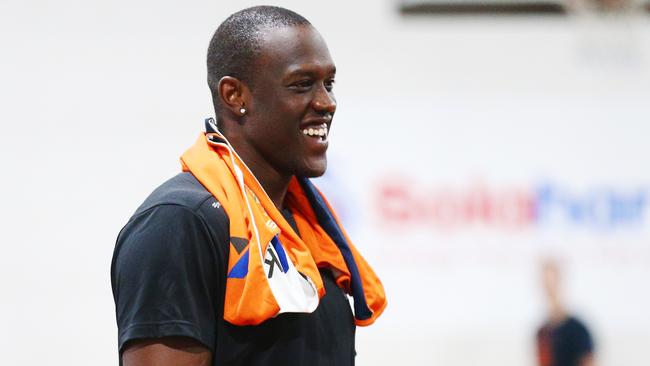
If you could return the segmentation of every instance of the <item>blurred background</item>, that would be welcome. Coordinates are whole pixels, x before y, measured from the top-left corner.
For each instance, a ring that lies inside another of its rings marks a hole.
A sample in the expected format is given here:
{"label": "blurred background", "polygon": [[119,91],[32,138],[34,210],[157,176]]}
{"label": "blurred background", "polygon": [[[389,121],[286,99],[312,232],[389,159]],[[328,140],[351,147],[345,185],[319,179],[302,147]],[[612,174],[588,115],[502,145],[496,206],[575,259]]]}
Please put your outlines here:
{"label": "blurred background", "polygon": [[[318,182],[339,210],[353,239],[384,281],[390,305],[375,325],[357,330],[357,365],[538,365],[536,333],[550,315],[542,282],[542,262],[551,258],[561,269],[561,295],[564,307],[587,325],[593,339],[597,365],[646,365],[650,338],[650,24],[649,3],[624,0],[467,0],[383,1],[269,1],[305,15],[325,37],[338,68],[336,94],[339,105],[330,136],[330,169]],[[115,238],[132,213],[153,188],[179,171],[178,158],[203,128],[203,118],[213,114],[205,73],[205,54],[211,34],[228,14],[258,2],[176,1],[23,1],[5,0],[0,3],[0,163],[3,171],[0,181],[0,351],[5,365],[117,365],[117,335],[109,272]]]}

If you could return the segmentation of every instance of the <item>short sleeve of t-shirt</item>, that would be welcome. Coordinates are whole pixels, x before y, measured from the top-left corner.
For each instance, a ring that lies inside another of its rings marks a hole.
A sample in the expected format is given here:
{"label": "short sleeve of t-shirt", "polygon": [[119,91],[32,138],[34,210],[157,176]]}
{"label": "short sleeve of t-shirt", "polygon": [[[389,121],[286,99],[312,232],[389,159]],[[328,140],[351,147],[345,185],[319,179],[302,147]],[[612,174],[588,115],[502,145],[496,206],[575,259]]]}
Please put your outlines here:
{"label": "short sleeve of t-shirt", "polygon": [[583,356],[592,352],[594,347],[592,338],[586,327],[579,321],[575,320],[573,324],[574,329],[573,332],[574,343],[576,348],[576,352],[580,355]]}
{"label": "short sleeve of t-shirt", "polygon": [[202,219],[186,206],[168,204],[156,206],[147,210],[132,218],[119,235],[114,253],[111,272],[118,327],[118,338],[120,353],[127,342],[137,339],[183,336],[197,340],[214,352],[217,319],[219,286],[218,261],[210,234]]}

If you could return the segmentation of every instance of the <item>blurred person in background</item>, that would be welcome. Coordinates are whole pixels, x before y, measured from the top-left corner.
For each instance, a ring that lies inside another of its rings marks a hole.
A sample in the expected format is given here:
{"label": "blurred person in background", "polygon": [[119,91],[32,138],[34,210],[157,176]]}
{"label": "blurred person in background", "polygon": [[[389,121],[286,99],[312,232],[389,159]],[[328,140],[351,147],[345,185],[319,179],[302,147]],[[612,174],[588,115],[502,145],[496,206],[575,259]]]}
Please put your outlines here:
{"label": "blurred person in background", "polygon": [[[207,52],[208,80],[217,119],[206,119],[206,130],[181,158],[183,171],[157,188],[145,201],[118,235],[111,271],[117,319],[120,362],[124,365],[206,365],[326,365],[349,366],[355,364],[355,326],[372,324],[383,311],[386,301],[382,284],[349,240],[329,204],[308,178],[321,176],[325,173],[328,136],[336,106],[333,90],[336,69],[323,38],[305,18],[285,8],[262,6],[241,10],[227,18],[215,32]],[[354,297],[354,315],[345,294]]]}
{"label": "blurred person in background", "polygon": [[586,326],[579,320],[568,313],[562,298],[561,273],[558,263],[552,259],[547,259],[542,264],[542,280],[544,293],[546,297],[548,309],[547,319],[538,331],[536,336],[537,344],[538,366],[594,366],[594,347],[592,338]]}

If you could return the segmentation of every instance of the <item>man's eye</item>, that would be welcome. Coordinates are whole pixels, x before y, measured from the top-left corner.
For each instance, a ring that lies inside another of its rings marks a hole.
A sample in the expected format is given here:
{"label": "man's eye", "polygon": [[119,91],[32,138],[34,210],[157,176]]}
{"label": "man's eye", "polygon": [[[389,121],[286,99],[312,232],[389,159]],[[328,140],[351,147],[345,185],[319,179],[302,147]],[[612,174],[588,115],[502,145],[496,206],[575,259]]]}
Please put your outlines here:
{"label": "man's eye", "polygon": [[311,80],[301,80],[291,85],[292,87],[300,89],[303,89],[311,87],[313,83]]}
{"label": "man's eye", "polygon": [[332,79],[325,82],[325,86],[328,91],[330,91],[332,90],[335,83],[335,80]]}

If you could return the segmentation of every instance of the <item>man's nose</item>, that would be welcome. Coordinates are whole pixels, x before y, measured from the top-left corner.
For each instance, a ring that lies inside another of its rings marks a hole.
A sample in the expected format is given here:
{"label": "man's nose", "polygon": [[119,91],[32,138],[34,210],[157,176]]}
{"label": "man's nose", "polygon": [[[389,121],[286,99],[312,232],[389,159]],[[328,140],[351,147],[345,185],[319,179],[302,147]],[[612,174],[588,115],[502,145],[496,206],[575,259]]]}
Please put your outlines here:
{"label": "man's nose", "polygon": [[314,97],[313,102],[313,107],[316,111],[328,113],[334,113],[336,109],[336,100],[332,92],[327,90],[323,84],[317,91]]}

